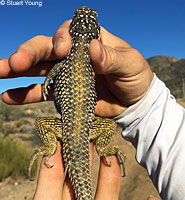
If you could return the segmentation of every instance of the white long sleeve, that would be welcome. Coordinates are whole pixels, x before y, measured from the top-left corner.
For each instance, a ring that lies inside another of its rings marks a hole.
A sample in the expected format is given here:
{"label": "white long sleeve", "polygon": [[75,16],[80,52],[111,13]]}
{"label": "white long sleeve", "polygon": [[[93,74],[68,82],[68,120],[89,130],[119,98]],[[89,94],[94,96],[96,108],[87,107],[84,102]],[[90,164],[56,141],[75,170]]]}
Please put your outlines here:
{"label": "white long sleeve", "polygon": [[129,140],[136,147],[136,160],[147,169],[148,173],[163,200],[185,200],[185,109],[178,104],[177,104],[175,99],[170,93],[170,92],[163,82],[159,80],[155,75],[154,78],[146,95],[138,102],[130,107],[123,113],[115,118],[118,124],[123,128],[122,135],[125,139]]}

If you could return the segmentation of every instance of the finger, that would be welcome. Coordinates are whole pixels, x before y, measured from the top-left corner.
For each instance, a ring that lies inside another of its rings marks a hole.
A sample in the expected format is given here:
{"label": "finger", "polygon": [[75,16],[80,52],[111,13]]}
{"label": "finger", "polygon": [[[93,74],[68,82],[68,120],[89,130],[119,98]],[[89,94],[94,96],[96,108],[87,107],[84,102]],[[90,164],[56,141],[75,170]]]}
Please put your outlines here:
{"label": "finger", "polygon": [[16,72],[12,70],[9,64],[8,59],[1,59],[0,62],[0,77],[1,79],[6,78],[26,77],[31,77],[46,76],[50,70],[56,63],[56,61],[42,61],[37,64],[33,67],[27,70],[28,71],[20,72]]}
{"label": "finger", "polygon": [[58,29],[55,34],[53,38],[53,43],[55,54],[60,58],[62,58],[68,54],[66,53],[68,53],[71,46],[71,37],[69,33],[69,28],[71,21],[72,20],[68,20],[64,22]]}
{"label": "finger", "polygon": [[62,195],[62,200],[75,200],[75,195],[71,181],[69,177],[70,176],[67,176],[64,183]]}
{"label": "finger", "polygon": [[[147,200],[160,200],[158,198],[154,197],[148,197]],[[151,196],[152,196],[152,195],[151,194]]]}
{"label": "finger", "polygon": [[[28,87],[22,88],[12,89],[5,92],[1,95],[1,100],[7,104],[14,105],[19,105],[32,103],[39,102],[43,101],[42,89],[42,85],[40,84],[33,84]],[[49,96],[48,94],[47,100],[53,100],[53,84],[50,84],[51,88],[49,91]]]}
{"label": "finger", "polygon": [[100,41],[96,40],[92,40],[90,44],[90,48],[89,50],[92,63],[96,72],[102,74],[112,73],[120,77],[120,76],[124,76],[126,75],[127,77],[131,76],[134,71],[134,75],[142,71],[141,65],[142,66],[148,66],[147,63],[142,62],[146,62],[142,55],[135,49],[131,47],[128,43],[110,33],[102,27],[101,28]]}
{"label": "finger", "polygon": [[[110,64],[116,61],[116,52],[114,52],[114,49],[118,48],[131,49],[130,45],[126,42],[110,33],[102,27],[101,28],[100,40],[92,40],[90,44],[90,52],[91,60],[94,65],[93,66],[95,67],[95,71],[99,73],[110,73],[111,71],[111,69],[109,69]],[[111,59],[109,59],[109,56],[111,56]],[[106,60],[106,64],[105,66],[105,62]]]}
{"label": "finger", "polygon": [[[46,76],[47,74],[57,61],[52,61],[58,58],[62,58],[66,56],[70,48],[71,44],[71,38],[69,33],[69,29],[70,19],[62,24],[55,34],[53,38],[44,36],[37,36],[31,39],[19,46],[17,51],[11,55],[9,59],[0,59],[0,78],[8,78],[26,76]],[[56,55],[54,52],[53,43],[55,45]]]}
{"label": "finger", "polygon": [[95,200],[105,200],[103,199],[110,200],[117,200],[119,197],[120,183],[121,171],[120,166],[118,160],[116,156],[109,156],[108,158],[111,163],[111,167],[107,166],[105,163],[105,161],[101,158],[99,175],[98,182],[98,184],[95,196]]}
{"label": "finger", "polygon": [[36,67],[36,65],[39,61],[43,60],[44,61],[50,61],[56,59],[56,57],[53,50],[52,38],[51,37],[43,36],[36,36],[19,46],[16,52],[10,56],[9,61],[9,66],[11,70],[17,73],[27,71],[34,66]]}
{"label": "finger", "polygon": [[[63,191],[63,195],[62,199],[67,200],[74,200],[75,198],[73,187],[71,181],[67,175],[66,180],[64,184]],[[90,167],[92,171],[93,152],[93,145],[94,144],[90,143]]]}
{"label": "finger", "polygon": [[44,199],[45,200],[49,200],[53,199],[57,200],[61,200],[62,194],[62,188],[64,181],[64,166],[61,158],[62,156],[61,150],[62,146],[60,142],[58,142],[58,145],[56,153],[49,159],[49,163],[55,165],[51,168],[48,168],[44,163],[44,159],[42,160],[41,167],[39,173],[38,182],[35,194],[33,199],[36,200]]}
{"label": "finger", "polygon": [[[106,81],[110,91],[113,92],[116,98],[119,99],[121,105],[130,105],[136,102],[143,97],[147,90],[153,78],[153,75],[148,63],[143,57],[136,49],[131,48],[120,47],[114,48],[107,46],[103,45],[97,40],[93,40],[90,45],[90,53],[92,62],[95,72],[102,74],[109,74],[105,76],[102,76]],[[143,85],[141,88],[141,84]]]}

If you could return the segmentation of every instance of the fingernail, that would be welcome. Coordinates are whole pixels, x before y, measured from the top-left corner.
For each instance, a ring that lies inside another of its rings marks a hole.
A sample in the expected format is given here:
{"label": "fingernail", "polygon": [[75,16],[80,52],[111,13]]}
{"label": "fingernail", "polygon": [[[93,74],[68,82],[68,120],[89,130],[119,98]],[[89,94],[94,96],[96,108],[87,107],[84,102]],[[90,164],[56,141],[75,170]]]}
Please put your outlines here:
{"label": "fingernail", "polygon": [[62,39],[60,38],[59,38],[55,41],[54,46],[54,52],[56,50]]}
{"label": "fingernail", "polygon": [[149,198],[153,198],[154,196],[153,195],[149,195],[148,198],[149,200]]}

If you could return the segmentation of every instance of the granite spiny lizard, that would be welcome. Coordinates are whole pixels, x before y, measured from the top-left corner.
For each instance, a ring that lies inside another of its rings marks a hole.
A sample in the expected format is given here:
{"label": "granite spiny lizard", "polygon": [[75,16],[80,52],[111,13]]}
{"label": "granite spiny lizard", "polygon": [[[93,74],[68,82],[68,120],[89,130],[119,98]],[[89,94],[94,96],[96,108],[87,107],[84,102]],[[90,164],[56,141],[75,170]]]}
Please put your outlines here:
{"label": "granite spiny lizard", "polygon": [[71,48],[67,56],[60,62],[55,65],[48,74],[43,85],[43,94],[45,101],[48,91],[50,81],[54,79],[54,101],[56,109],[61,114],[61,119],[50,117],[41,117],[37,118],[35,123],[37,131],[44,144],[44,146],[37,149],[32,156],[30,161],[29,174],[31,173],[31,167],[38,156],[46,156],[45,163],[48,167],[53,167],[48,162],[49,158],[55,153],[57,146],[57,139],[62,141],[63,145],[63,157],[66,171],[69,175],[75,192],[76,200],[92,200],[92,184],[90,172],[89,145],[90,138],[93,140],[98,154],[105,158],[107,164],[111,166],[106,156],[115,154],[118,156],[120,163],[124,169],[125,155],[115,146],[108,146],[111,140],[117,125],[113,119],[95,117],[96,98],[95,81],[93,75],[93,69],[90,62],[89,49],[90,40],[99,38],[100,28],[97,18],[97,11],[84,6],[75,10],[69,31],[72,38],[72,43]]}

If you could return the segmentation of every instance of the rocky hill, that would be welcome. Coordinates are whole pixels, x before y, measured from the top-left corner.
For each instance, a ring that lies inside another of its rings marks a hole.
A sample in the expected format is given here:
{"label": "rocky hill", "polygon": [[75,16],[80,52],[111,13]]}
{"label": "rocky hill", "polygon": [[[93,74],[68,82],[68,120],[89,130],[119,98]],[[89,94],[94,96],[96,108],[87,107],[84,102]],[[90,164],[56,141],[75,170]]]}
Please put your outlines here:
{"label": "rocky hill", "polygon": [[160,56],[157,56],[147,59],[152,69],[161,80],[164,81],[167,86],[170,90],[173,95],[177,98],[182,98],[183,96],[183,77],[184,79],[184,85],[185,83],[185,59],[179,59],[172,57]]}

